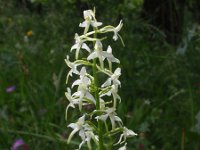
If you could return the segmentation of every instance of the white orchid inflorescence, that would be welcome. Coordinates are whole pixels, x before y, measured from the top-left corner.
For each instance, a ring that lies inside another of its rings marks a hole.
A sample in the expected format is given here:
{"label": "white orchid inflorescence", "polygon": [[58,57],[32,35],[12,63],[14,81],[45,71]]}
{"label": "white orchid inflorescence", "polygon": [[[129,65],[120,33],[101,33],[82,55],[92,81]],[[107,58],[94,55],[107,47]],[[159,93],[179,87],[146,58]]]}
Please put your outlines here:
{"label": "white orchid inflorescence", "polygon": [[[77,76],[79,78],[71,84],[71,88],[67,87],[67,91],[65,94],[69,102],[69,103],[66,109],[66,120],[68,116],[68,110],[71,108],[78,108],[81,113],[81,116],[76,123],[71,123],[67,126],[73,129],[68,138],[67,142],[70,143],[71,140],[77,132],[82,141],[80,143],[78,149],[81,149],[82,145],[86,143],[89,150],[95,149],[102,150],[111,149],[126,150],[126,139],[133,136],[138,135],[131,130],[126,128],[123,124],[122,120],[118,117],[116,112],[117,108],[117,105],[121,102],[121,98],[118,94],[118,89],[121,85],[119,78],[121,74],[121,68],[117,67],[117,68],[113,70],[113,63],[119,64],[120,62],[112,53],[112,49],[110,45],[108,45],[105,51],[103,47],[102,41],[107,38],[101,36],[108,32],[114,32],[113,39],[116,41],[118,37],[122,40],[118,32],[120,31],[123,25],[122,20],[117,27],[110,26],[106,26],[99,29],[98,27],[102,25],[102,23],[97,21],[95,17],[95,11],[89,10],[83,11],[84,18],[85,20],[78,25],[84,28],[84,34],[79,36],[76,32],[75,37],[75,44],[71,48],[71,52],[75,51],[75,61],[70,61],[70,57],[67,55],[65,61],[67,65],[70,69],[67,75],[67,84],[70,76],[71,77]],[[72,95],[71,91],[76,90]],[[92,110],[87,107],[93,108]],[[102,81],[100,79],[106,79]],[[92,28],[92,31],[89,29]]]}

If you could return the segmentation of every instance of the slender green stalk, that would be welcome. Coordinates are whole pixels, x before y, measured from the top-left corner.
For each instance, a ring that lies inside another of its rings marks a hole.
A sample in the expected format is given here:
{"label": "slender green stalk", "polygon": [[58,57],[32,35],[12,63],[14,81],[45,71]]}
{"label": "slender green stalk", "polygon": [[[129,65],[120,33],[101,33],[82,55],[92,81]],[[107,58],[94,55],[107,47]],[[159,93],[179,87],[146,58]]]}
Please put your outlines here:
{"label": "slender green stalk", "polygon": [[[96,106],[96,110],[100,110],[100,101],[99,96],[98,81],[97,71],[96,64],[96,59],[94,59],[93,62],[93,74],[94,80],[95,92]],[[98,120],[98,128],[99,144],[99,150],[104,150],[103,139],[102,125],[103,125],[101,120]],[[95,31],[94,38],[96,38],[96,33]]]}
{"label": "slender green stalk", "polygon": [[[98,86],[98,80],[96,68],[96,58],[93,62],[94,64],[93,68],[94,82],[96,90],[95,91],[96,106],[96,110],[100,110],[100,104],[99,95],[98,91],[99,93]],[[100,120],[98,120],[98,128],[99,142],[99,150],[104,150],[103,141],[102,125],[102,121]]]}

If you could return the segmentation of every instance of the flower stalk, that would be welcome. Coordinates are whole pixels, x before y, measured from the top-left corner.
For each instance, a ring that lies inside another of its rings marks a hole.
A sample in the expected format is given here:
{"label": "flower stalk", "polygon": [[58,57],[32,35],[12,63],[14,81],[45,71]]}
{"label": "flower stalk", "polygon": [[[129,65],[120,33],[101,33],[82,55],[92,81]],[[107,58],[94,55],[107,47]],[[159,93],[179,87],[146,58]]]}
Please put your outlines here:
{"label": "flower stalk", "polygon": [[[97,70],[96,65],[97,59],[94,59],[93,62],[93,69],[92,67],[93,71],[94,82],[95,92],[96,106],[96,110],[99,111],[100,111],[100,101],[99,96],[98,81]],[[100,120],[98,120],[98,130],[99,142],[98,146],[99,150],[104,150],[103,141],[102,125],[102,121]],[[94,26],[94,31],[95,31],[94,35],[94,39],[96,39],[97,36],[96,29]],[[93,42],[93,47],[95,47],[95,42]]]}

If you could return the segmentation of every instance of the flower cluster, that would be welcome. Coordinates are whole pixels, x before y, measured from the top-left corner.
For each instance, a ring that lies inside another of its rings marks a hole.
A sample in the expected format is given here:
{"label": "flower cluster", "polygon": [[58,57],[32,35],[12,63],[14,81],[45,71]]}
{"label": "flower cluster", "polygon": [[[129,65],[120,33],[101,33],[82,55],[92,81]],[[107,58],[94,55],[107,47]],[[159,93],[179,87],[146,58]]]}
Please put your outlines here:
{"label": "flower cluster", "polygon": [[[72,132],[70,134],[68,138],[68,144],[77,132],[82,141],[79,145],[80,150],[83,144],[87,144],[88,149],[92,150],[92,145],[96,145],[97,149],[102,150],[107,149],[109,144],[106,139],[110,139],[112,147],[116,147],[120,150],[126,150],[126,139],[133,136],[138,135],[124,126],[122,120],[118,117],[116,112],[117,106],[120,103],[121,99],[118,93],[118,89],[121,85],[119,78],[121,74],[121,68],[118,67],[113,70],[113,66],[114,62],[116,67],[120,62],[112,53],[112,49],[110,45],[108,45],[105,51],[102,42],[107,37],[103,37],[105,33],[109,32],[113,32],[113,38],[115,41],[119,38],[122,39],[118,33],[121,29],[123,25],[122,20],[117,27],[107,26],[99,28],[103,23],[97,21],[95,17],[95,11],[87,10],[83,12],[84,17],[84,21],[78,25],[84,29],[84,33],[81,35],[75,34],[75,44],[71,48],[72,54],[75,50],[75,60],[71,61],[69,56],[67,54],[65,61],[67,65],[70,69],[67,75],[67,84],[70,76],[79,78],[72,83],[71,84],[71,88],[67,88],[67,92],[65,94],[69,102],[69,103],[66,109],[66,120],[68,116],[68,112],[69,108],[78,108],[82,115],[77,122],[68,124],[68,127],[72,128]],[[87,109],[89,105],[94,109]],[[72,90],[76,91],[72,95]],[[120,135],[117,140],[116,135]]]}

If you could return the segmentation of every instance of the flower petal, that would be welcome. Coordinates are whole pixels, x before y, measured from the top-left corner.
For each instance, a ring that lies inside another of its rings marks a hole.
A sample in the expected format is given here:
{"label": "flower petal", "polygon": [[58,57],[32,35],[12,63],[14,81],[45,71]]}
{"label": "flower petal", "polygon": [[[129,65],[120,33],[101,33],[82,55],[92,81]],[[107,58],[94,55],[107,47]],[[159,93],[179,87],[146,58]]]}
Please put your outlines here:
{"label": "flower petal", "polygon": [[73,45],[70,50],[71,51],[78,48],[79,47],[79,43],[77,43]]}
{"label": "flower petal", "polygon": [[95,117],[95,119],[99,120],[99,119],[103,121],[106,121],[108,117],[108,114],[104,114],[106,115],[103,115]]}
{"label": "flower petal", "polygon": [[93,96],[88,92],[87,91],[86,96],[87,98],[93,101],[94,104],[96,104],[96,102]]}
{"label": "flower petal", "polygon": [[80,22],[79,27],[87,27],[89,25],[88,22],[89,21],[85,21],[81,23]]}
{"label": "flower petal", "polygon": [[81,80],[77,79],[79,80],[74,81],[73,85],[72,83],[72,89],[75,85],[79,85],[81,82]]}
{"label": "flower petal", "polygon": [[119,150],[126,150],[126,147],[127,143],[124,143],[126,144],[118,149]]}
{"label": "flower petal", "polygon": [[102,84],[101,87],[106,87],[111,85],[111,78],[108,78],[105,83]]}
{"label": "flower petal", "polygon": [[93,27],[97,27],[102,25],[102,22],[100,22],[92,21],[91,24]]}
{"label": "flower petal", "polygon": [[97,56],[96,52],[92,52],[87,58],[87,60],[95,59]]}
{"label": "flower petal", "polygon": [[82,48],[88,51],[89,52],[90,52],[90,48],[86,45],[88,44],[83,43],[82,46]]}

